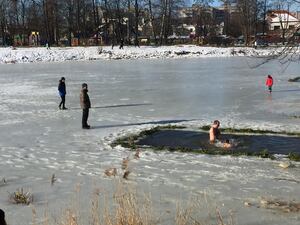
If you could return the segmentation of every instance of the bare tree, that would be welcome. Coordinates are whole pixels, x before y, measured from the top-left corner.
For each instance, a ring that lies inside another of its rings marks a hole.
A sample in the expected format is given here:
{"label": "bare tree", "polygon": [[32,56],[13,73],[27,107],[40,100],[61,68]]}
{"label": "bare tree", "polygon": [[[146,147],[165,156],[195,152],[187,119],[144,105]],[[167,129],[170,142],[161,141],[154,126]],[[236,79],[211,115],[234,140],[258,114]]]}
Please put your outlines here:
{"label": "bare tree", "polygon": [[139,7],[138,0],[135,0],[135,46],[139,46],[139,38],[138,40],[139,32],[139,15],[140,15],[139,11]]}
{"label": "bare tree", "polygon": [[148,0],[149,16],[150,23],[152,35],[154,38],[156,46],[158,44],[157,40],[157,36],[155,26],[155,19],[153,11],[153,2],[152,0]]}
{"label": "bare tree", "polygon": [[132,2],[131,0],[127,0],[127,42],[130,46],[131,42],[131,37],[132,17],[131,6]]}
{"label": "bare tree", "polygon": [[241,26],[245,41],[246,45],[249,45],[251,42],[251,35],[255,35],[256,33],[256,27],[258,7],[257,0],[238,0],[237,3],[237,7],[238,9]]}
{"label": "bare tree", "polygon": [[0,30],[1,34],[2,44],[3,45],[9,44],[7,42],[7,29],[8,25],[7,16],[8,12],[7,11],[8,7],[8,3],[7,0],[0,0]]}
{"label": "bare tree", "polygon": [[[14,38],[21,38],[23,44],[33,30],[39,32],[41,43],[47,41],[52,44],[57,44],[61,41],[66,38],[71,46],[74,37],[77,37],[82,45],[86,39],[96,36],[96,43],[101,32],[101,34],[107,44],[126,40],[129,44],[133,36],[136,44],[141,33],[140,28],[144,25],[143,30],[149,36],[154,38],[156,44],[168,44],[169,36],[173,34],[174,28],[180,25],[180,21],[178,18],[178,10],[185,5],[186,0],[0,0],[0,36],[3,44],[13,43]],[[247,44],[251,44],[251,39],[257,31],[257,21],[262,20],[266,21],[257,15],[264,14],[260,8],[259,3],[264,3],[266,0],[237,0],[237,6],[238,12],[233,16],[228,13],[228,18],[232,23],[224,23],[228,30],[226,33],[235,36],[241,32],[244,34]],[[198,5],[197,17],[193,22],[199,27],[210,27],[204,32],[198,32],[205,35],[207,32],[213,34],[212,29],[214,26],[210,5],[214,2],[222,2],[229,5],[229,0],[194,0],[193,3]],[[277,1],[281,8],[290,10],[291,6],[287,7],[287,2],[293,2],[296,6],[300,4],[299,0],[267,0],[273,3]],[[289,42],[289,37],[285,32],[282,36]],[[238,18],[236,24],[229,16]],[[287,33],[287,28],[282,30]],[[281,25],[287,26],[286,22]]]}
{"label": "bare tree", "polygon": [[207,36],[210,29],[212,32],[213,25],[214,25],[212,12],[211,8],[211,4],[215,1],[213,0],[195,0],[194,3],[197,7],[196,14],[196,20],[197,28],[196,30],[199,36]]}
{"label": "bare tree", "polygon": [[160,11],[160,44],[167,44],[168,42],[168,36],[172,34],[173,31],[172,26],[173,25],[172,21],[177,13],[176,13],[178,9],[184,5],[184,1],[180,0],[161,0],[160,3],[161,8]]}

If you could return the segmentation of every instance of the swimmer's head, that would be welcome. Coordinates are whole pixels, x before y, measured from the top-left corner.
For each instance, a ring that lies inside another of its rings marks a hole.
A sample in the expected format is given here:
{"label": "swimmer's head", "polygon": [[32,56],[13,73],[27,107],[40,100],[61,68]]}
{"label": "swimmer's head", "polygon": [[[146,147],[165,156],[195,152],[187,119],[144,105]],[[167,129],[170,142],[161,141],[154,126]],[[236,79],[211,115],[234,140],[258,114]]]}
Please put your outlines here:
{"label": "swimmer's head", "polygon": [[231,142],[227,139],[226,138],[225,143],[229,144]]}
{"label": "swimmer's head", "polygon": [[214,125],[217,127],[221,126],[220,125],[220,121],[216,120],[213,122],[213,126]]}

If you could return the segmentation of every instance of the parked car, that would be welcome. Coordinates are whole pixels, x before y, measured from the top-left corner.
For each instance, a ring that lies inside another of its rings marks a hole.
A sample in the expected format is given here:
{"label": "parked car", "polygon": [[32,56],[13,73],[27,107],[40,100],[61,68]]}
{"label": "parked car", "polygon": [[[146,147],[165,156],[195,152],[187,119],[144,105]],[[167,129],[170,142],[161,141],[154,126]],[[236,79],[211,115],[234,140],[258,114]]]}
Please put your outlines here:
{"label": "parked car", "polygon": [[224,46],[228,46],[232,45],[234,41],[235,40],[231,38],[231,37],[223,35],[218,35],[220,36],[216,36],[208,37],[206,41],[206,42],[211,45]]}
{"label": "parked car", "polygon": [[269,45],[270,44],[266,41],[262,39],[258,39],[256,40],[255,40],[254,45],[255,49],[257,47],[268,47]]}

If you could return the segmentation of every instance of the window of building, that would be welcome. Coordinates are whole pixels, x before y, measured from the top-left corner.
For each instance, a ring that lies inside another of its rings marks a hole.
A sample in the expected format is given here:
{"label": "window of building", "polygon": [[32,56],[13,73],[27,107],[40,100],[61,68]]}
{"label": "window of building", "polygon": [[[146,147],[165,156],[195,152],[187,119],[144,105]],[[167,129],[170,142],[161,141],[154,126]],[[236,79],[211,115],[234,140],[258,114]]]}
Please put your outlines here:
{"label": "window of building", "polygon": [[280,26],[274,26],[274,30],[279,30],[280,28]]}
{"label": "window of building", "polygon": [[289,29],[294,29],[295,27],[295,25],[291,25],[290,24]]}

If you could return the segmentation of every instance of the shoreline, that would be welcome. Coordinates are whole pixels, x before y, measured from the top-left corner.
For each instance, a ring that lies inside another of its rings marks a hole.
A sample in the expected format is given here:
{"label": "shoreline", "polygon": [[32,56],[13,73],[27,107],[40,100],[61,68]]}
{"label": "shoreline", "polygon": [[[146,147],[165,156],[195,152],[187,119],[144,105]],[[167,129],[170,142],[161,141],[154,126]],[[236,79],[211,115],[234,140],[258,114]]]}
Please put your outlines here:
{"label": "shoreline", "polygon": [[0,48],[0,64],[30,63],[43,62],[54,62],[77,61],[111,60],[121,60],[128,59],[126,60],[143,59],[175,59],[198,58],[225,57],[234,57],[238,56],[255,57],[265,57],[273,55],[282,48],[272,48],[256,49],[249,47],[205,47],[193,45],[178,45],[176,46],[164,46],[156,47],[146,46],[136,47],[126,46],[120,50],[118,45],[113,49],[109,46],[83,47],[54,47],[50,49],[46,49],[45,47],[31,47],[27,48],[23,47],[14,49],[10,47]]}

